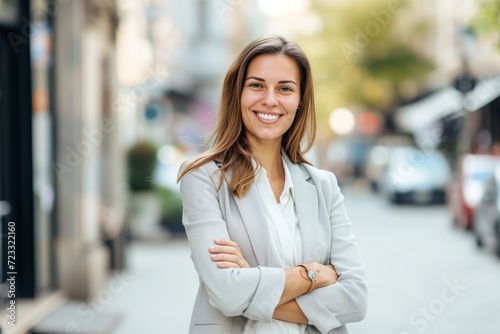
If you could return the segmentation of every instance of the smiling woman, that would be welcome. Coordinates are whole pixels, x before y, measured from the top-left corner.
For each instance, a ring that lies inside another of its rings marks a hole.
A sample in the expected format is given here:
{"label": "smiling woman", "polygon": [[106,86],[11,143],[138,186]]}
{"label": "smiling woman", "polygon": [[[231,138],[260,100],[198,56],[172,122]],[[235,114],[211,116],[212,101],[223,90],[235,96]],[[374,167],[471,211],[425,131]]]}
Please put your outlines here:
{"label": "smiling woman", "polygon": [[[363,320],[366,309],[366,291],[364,268],[343,204],[343,199],[334,174],[314,168],[303,155],[313,144],[316,127],[312,77],[309,61],[297,44],[280,37],[273,36],[259,39],[249,44],[238,57],[226,75],[217,123],[211,139],[212,146],[194,159],[185,163],[179,173],[183,206],[183,221],[191,248],[193,262],[201,280],[189,333],[348,333],[345,323]],[[306,148],[300,147],[305,138]]]}

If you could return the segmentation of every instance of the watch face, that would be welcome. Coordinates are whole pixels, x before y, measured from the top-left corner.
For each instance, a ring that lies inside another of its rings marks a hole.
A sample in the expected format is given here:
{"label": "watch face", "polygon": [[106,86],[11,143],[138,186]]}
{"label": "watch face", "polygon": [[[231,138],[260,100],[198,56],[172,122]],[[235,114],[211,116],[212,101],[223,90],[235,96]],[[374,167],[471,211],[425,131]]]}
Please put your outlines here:
{"label": "watch face", "polygon": [[307,270],[307,273],[310,280],[315,281],[317,277],[316,278],[316,274],[314,270]]}

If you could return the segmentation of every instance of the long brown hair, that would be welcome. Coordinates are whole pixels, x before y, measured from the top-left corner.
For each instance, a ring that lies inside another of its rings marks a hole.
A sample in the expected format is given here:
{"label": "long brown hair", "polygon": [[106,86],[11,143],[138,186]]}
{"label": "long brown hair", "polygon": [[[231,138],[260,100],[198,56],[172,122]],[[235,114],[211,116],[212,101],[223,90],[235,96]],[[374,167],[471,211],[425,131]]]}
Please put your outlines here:
{"label": "long brown hair", "polygon": [[[281,145],[286,154],[293,163],[309,163],[304,156],[314,143],[316,132],[316,123],[313,84],[310,64],[305,54],[296,43],[279,36],[269,36],[260,38],[252,42],[243,50],[229,69],[224,80],[221,103],[215,128],[208,142],[213,145],[188,163],[187,167],[183,167],[178,177],[178,181],[186,174],[213,160],[219,161],[221,174],[220,178],[219,189],[227,171],[232,170],[232,176],[228,186],[236,197],[245,196],[254,180],[255,172],[252,162],[253,155],[250,151],[243,124],[241,112],[241,98],[247,69],[251,61],[257,56],[267,54],[282,54],[289,57],[296,62],[299,69],[300,79],[300,107],[291,126],[283,135]],[[306,138],[305,148],[301,149],[301,141]]]}

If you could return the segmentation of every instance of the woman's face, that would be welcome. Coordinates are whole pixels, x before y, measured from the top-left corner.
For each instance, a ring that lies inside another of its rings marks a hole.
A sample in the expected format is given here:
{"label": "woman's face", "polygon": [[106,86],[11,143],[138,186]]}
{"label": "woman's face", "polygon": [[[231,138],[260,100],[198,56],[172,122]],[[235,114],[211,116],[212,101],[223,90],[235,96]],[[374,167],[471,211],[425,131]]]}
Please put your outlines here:
{"label": "woman's face", "polygon": [[277,54],[268,54],[258,56],[251,61],[248,67],[241,98],[241,108],[243,123],[246,129],[247,138],[252,145],[266,144],[281,140],[282,135],[289,129],[293,121],[300,102],[300,77],[298,67],[294,60],[285,55]]}

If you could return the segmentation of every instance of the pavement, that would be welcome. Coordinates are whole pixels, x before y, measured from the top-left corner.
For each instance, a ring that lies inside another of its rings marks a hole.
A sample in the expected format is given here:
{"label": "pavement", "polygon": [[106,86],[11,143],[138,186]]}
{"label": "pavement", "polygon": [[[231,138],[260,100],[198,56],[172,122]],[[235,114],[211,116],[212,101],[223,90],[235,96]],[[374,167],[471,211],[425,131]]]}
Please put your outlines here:
{"label": "pavement", "polygon": [[116,279],[125,282],[122,290],[113,295],[113,299],[106,307],[106,311],[120,313],[121,320],[111,334],[182,334],[188,332],[191,313],[198,287],[198,277],[191,260],[189,246],[185,237],[161,241],[149,242],[137,242],[130,245],[127,251],[128,263],[126,273],[116,273]]}
{"label": "pavement", "polygon": [[156,237],[146,241],[134,242],[127,247],[126,254],[126,271],[111,273],[107,286],[97,292],[96,296],[87,302],[76,300],[68,300],[63,303],[53,312],[31,330],[29,334],[66,334],[70,333],[91,334],[180,334],[188,332],[191,313],[198,286],[198,279],[190,258],[190,251],[186,238],[172,238],[168,239]]}

